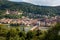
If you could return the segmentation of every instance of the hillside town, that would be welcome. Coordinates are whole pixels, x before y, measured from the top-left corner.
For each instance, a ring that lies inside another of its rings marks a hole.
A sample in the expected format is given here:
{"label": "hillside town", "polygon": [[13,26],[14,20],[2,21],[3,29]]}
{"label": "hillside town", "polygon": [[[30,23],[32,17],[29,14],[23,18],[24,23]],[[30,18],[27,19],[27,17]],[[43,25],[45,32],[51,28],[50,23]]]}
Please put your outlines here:
{"label": "hillside town", "polygon": [[[23,16],[22,17],[22,18],[15,19],[5,18],[0,19],[0,24],[19,24],[21,27],[21,25],[35,27],[33,26],[37,26],[38,28],[38,26],[42,27],[46,27],[55,26],[56,23],[59,22],[60,22],[60,16],[55,16],[48,18],[48,16],[44,15],[44,17],[42,18],[38,18],[36,19],[30,18]],[[4,14],[14,14],[19,15],[24,13],[16,11],[12,10],[14,11],[6,10],[6,13]]]}
{"label": "hillside town", "polygon": [[24,24],[26,26],[39,26],[40,25],[42,27],[46,27],[53,26],[58,22],[60,22],[60,17],[57,16],[53,17],[49,18],[51,19],[44,17],[46,18],[38,19],[30,19],[26,17],[23,16],[21,19],[12,19],[6,18],[0,19],[0,24],[17,24],[21,25]]}
{"label": "hillside town", "polygon": [[[15,26],[17,25],[17,26],[24,26],[24,27],[27,27],[28,30],[34,31],[33,30],[38,30],[39,29],[39,30],[48,30],[50,27],[54,27],[59,22],[60,23],[60,16],[58,15],[53,14],[54,16],[49,15],[50,13],[48,13],[48,15],[34,14],[34,13],[23,13],[23,11],[18,11],[18,10],[8,10],[7,8],[6,12],[3,15],[8,15],[8,16],[6,16],[3,18],[0,19],[0,24],[5,24],[6,25],[7,23],[8,27],[10,28],[11,27],[11,24]],[[18,15],[21,16],[21,18],[16,18],[15,16],[17,16],[18,17]],[[30,29],[28,27],[32,27]],[[12,15],[12,17],[10,16],[9,15]],[[26,16],[23,16],[23,14]],[[13,16],[14,14],[15,16]],[[10,19],[9,17],[11,17]],[[12,17],[14,17],[12,18]],[[21,15],[22,15],[22,16]],[[9,17],[8,17],[9,16]]]}

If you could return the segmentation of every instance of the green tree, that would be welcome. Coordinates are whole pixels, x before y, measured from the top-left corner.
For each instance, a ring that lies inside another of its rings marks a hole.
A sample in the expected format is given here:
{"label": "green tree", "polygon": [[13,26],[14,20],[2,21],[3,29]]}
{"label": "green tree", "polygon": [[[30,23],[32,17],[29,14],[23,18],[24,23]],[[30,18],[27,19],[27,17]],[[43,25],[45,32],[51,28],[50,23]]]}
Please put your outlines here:
{"label": "green tree", "polygon": [[8,29],[1,27],[0,28],[0,36],[6,37],[5,36],[7,35],[8,31]]}
{"label": "green tree", "polygon": [[33,38],[33,36],[34,36],[32,31],[28,31],[30,32],[27,32],[26,37],[27,40],[29,40]]}
{"label": "green tree", "polygon": [[22,32],[19,32],[18,36],[19,34],[19,38],[20,37],[25,39],[26,35],[24,31],[20,31]]}
{"label": "green tree", "polygon": [[60,40],[60,38],[58,39],[58,33],[60,30],[60,23],[57,23],[56,26],[48,30],[48,31],[44,40],[57,40],[57,39]]}

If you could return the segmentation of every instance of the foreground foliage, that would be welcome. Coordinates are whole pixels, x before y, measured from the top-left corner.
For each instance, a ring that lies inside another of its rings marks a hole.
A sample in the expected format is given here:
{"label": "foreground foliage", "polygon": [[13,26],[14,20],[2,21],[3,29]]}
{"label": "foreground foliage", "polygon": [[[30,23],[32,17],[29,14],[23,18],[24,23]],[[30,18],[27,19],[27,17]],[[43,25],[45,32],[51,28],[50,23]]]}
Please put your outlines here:
{"label": "foreground foliage", "polygon": [[2,26],[0,26],[0,40],[60,40],[60,36],[59,32],[60,30],[60,24],[57,24],[55,27],[51,28],[47,31],[36,30],[34,31],[30,31],[26,33],[25,31],[20,31],[20,29],[18,28],[12,28],[8,29]]}

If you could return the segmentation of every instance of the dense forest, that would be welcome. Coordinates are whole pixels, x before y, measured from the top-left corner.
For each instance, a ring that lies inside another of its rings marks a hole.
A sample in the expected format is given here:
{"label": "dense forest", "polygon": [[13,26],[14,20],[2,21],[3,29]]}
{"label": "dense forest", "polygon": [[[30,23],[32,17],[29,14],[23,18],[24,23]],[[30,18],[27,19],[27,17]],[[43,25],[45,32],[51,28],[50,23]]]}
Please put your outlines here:
{"label": "dense forest", "polygon": [[8,1],[4,0],[6,1],[2,0],[1,2],[0,0],[0,17],[4,15],[1,15],[5,13],[7,9],[10,10],[16,10],[21,12],[21,10],[24,14],[25,17],[27,13],[28,15],[29,13],[33,14],[46,15],[60,15],[60,6],[54,6],[56,7],[52,6],[54,7],[50,6],[41,6],[28,3],[22,2],[14,2]]}
{"label": "dense forest", "polygon": [[[60,15],[60,6],[43,6],[35,5],[30,3],[20,2],[13,2],[5,0],[0,0],[0,18],[22,18],[20,17],[25,16],[31,18],[38,18],[43,17],[39,15],[46,15],[53,16]],[[15,15],[11,14],[7,15],[2,15],[6,13],[6,10],[14,11],[18,11],[24,13],[21,15],[17,15],[13,14]]]}

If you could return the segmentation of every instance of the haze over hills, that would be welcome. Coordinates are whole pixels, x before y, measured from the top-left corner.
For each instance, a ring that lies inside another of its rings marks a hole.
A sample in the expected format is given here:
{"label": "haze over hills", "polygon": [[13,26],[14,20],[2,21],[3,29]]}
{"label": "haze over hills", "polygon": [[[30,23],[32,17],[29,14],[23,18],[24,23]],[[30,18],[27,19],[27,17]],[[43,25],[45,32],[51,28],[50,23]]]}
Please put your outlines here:
{"label": "haze over hills", "polygon": [[24,2],[31,3],[36,5],[40,5],[49,6],[59,6],[60,4],[60,0],[11,0],[9,1],[18,2]]}

